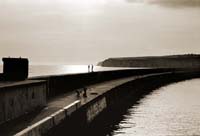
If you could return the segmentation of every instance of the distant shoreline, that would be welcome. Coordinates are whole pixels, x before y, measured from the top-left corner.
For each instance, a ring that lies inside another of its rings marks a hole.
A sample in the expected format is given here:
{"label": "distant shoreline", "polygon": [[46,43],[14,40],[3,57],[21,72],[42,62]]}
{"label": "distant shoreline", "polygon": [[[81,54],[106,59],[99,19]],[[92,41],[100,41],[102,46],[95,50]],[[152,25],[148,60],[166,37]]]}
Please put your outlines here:
{"label": "distant shoreline", "polygon": [[129,57],[113,58],[109,58],[103,61],[98,63],[99,66],[110,67],[145,67],[164,68],[200,68],[200,55],[196,54],[184,54],[182,55],[176,55],[158,56],[153,56],[135,57]]}

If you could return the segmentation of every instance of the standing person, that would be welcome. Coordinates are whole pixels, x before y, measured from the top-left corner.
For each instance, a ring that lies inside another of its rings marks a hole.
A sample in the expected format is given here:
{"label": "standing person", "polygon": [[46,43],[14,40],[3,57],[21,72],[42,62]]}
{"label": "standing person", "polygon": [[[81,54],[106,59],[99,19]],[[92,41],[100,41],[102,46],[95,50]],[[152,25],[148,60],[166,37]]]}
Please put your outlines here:
{"label": "standing person", "polygon": [[88,74],[90,71],[90,65],[88,65]]}
{"label": "standing person", "polygon": [[94,67],[92,63],[91,68],[91,72],[93,72],[94,71]]}

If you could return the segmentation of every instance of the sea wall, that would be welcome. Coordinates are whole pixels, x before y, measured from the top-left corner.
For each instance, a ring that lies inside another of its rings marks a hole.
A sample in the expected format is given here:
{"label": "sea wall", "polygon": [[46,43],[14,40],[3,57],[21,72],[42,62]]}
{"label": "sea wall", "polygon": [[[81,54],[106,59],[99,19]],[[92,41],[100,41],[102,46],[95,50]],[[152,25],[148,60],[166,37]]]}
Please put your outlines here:
{"label": "sea wall", "polygon": [[[28,113],[34,112],[41,108],[45,106],[46,102],[52,98],[54,98],[59,95],[79,89],[89,85],[110,80],[137,75],[143,75],[151,73],[158,73],[167,71],[171,71],[168,69],[129,69],[125,70],[120,70],[108,71],[96,72],[77,74],[66,75],[44,76],[22,81],[0,82],[0,114],[0,124],[19,118]],[[91,108],[91,113],[96,111]]]}
{"label": "sea wall", "polygon": [[47,86],[46,85],[46,81],[42,81],[32,80],[34,81],[28,80],[24,80],[26,81],[10,82],[2,82],[0,86],[0,124],[4,123],[10,120],[11,120],[35,110],[37,108],[44,107],[46,103],[46,90]]}
{"label": "sea wall", "polygon": [[[167,73],[147,75],[128,82],[122,85],[118,86],[115,87],[110,90],[107,90],[105,94],[100,95],[94,99],[78,108],[70,117],[71,118],[66,118],[62,123],[58,125],[53,127],[46,135],[51,136],[56,135],[63,136],[67,134],[76,136],[81,135],[102,135],[98,133],[98,127],[100,127],[100,125],[109,125],[109,118],[113,118],[117,115],[120,110],[125,108],[128,106],[127,105],[131,104],[142,97],[142,96],[147,94],[153,91],[153,90],[165,85],[188,79],[196,78],[200,76],[200,72],[192,73],[178,73],[171,72]],[[111,114],[108,118],[107,114]],[[93,126],[98,126],[97,129]],[[118,111],[114,109],[120,109],[119,111]],[[116,113],[112,111],[117,111]]]}
{"label": "sea wall", "polygon": [[102,82],[116,79],[126,77],[141,75],[149,74],[154,73],[160,73],[170,71],[174,71],[174,69],[170,69],[160,68],[161,69],[155,68],[143,68],[139,69],[131,69],[121,70],[103,71],[77,74],[65,75],[45,76],[33,78],[30,79],[42,80],[46,80],[48,88],[47,89],[47,98],[50,99],[58,95],[69,92],[76,89],[81,88],[85,86],[93,84]]}

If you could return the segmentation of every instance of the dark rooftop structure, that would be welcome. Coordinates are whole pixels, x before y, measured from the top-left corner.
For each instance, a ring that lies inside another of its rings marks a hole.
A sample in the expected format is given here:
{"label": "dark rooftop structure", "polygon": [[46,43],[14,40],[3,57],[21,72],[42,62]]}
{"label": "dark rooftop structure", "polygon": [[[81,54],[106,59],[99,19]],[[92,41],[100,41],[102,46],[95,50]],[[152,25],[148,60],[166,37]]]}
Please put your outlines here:
{"label": "dark rooftop structure", "polygon": [[1,74],[1,78],[0,78],[1,80],[12,81],[19,80],[23,80],[27,79],[28,76],[29,62],[27,58],[5,58],[1,59],[3,60],[3,74]]}

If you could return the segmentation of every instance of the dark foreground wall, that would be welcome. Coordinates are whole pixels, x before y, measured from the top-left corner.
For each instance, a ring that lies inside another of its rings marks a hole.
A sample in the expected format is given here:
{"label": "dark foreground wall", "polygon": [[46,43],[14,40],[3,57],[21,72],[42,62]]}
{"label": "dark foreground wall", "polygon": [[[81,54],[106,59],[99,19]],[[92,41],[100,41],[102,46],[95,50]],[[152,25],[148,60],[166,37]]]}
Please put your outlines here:
{"label": "dark foreground wall", "polygon": [[170,71],[174,71],[174,69],[169,69],[147,68],[143,68],[139,69],[132,69],[120,70],[106,71],[96,72],[77,74],[52,76],[48,76],[33,78],[32,79],[42,80],[46,80],[48,85],[47,94],[47,98],[49,99],[61,94],[72,91],[73,90],[84,87],[85,86],[93,84],[116,79],[126,77],[149,74],[154,73],[160,73]]}
{"label": "dark foreground wall", "polygon": [[108,130],[103,130],[99,129],[103,126],[103,128],[110,128],[110,124],[109,119],[118,120],[118,113],[123,110],[127,108],[127,106],[132,104],[143,96],[160,87],[168,84],[189,79],[196,78],[200,76],[200,72],[176,73],[168,72],[170,73],[157,74],[151,75],[147,75],[122,85],[114,88],[108,91],[104,94],[99,96],[95,99],[86,104],[81,107],[62,123],[47,133],[48,136],[52,136],[57,135],[61,136],[68,135],[78,136],[82,135],[93,136],[103,136],[104,131],[110,131]]}
{"label": "dark foreground wall", "polygon": [[11,120],[15,119],[23,115],[33,111],[38,108],[44,107],[46,104],[46,83],[45,81],[29,80],[24,80],[26,81],[14,82],[1,82],[0,89],[0,124],[4,123]]}

